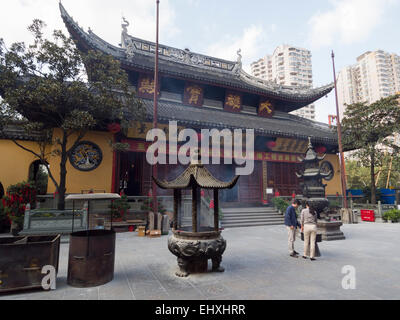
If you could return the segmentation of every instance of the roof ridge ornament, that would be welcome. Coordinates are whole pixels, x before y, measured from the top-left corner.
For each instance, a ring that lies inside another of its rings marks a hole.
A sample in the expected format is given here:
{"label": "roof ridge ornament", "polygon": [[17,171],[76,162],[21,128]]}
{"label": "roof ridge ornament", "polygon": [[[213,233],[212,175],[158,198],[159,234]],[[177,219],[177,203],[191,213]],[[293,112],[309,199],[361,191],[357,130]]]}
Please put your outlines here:
{"label": "roof ridge ornament", "polygon": [[122,17],[123,23],[121,24],[122,30],[122,34],[123,36],[126,35],[124,36],[128,35],[128,28],[130,25],[129,21],[126,20],[125,17]]}
{"label": "roof ridge ornament", "polygon": [[239,48],[237,52],[238,58],[237,57],[237,62],[241,67],[242,65],[242,61],[241,48]]}
{"label": "roof ridge ornament", "polygon": [[241,49],[239,48],[237,52],[238,57],[234,68],[232,71],[234,73],[239,77],[242,71],[242,60]]}

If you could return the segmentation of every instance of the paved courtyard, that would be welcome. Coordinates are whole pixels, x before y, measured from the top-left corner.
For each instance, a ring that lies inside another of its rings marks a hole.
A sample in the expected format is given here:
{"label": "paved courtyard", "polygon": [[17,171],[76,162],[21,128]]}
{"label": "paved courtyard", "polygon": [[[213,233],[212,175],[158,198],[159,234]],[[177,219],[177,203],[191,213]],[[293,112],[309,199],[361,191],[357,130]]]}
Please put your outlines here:
{"label": "paved courtyard", "polygon": [[[167,237],[152,239],[138,237],[136,233],[117,234],[115,274],[114,281],[102,286],[88,289],[79,289],[68,286],[66,282],[67,276],[68,243],[61,243],[60,268],[57,280],[57,290],[49,292],[39,291],[0,296],[0,299],[71,299],[86,300],[109,299],[117,300],[134,299],[147,299],[151,300],[168,299],[186,300],[223,299],[233,300],[254,299],[400,299],[400,224],[384,224],[363,223],[355,225],[344,225],[342,229],[347,239],[342,241],[324,242],[319,245],[323,256],[316,261],[290,258],[287,253],[287,233],[284,226],[274,226],[228,229],[223,232],[227,245],[222,264],[226,269],[225,273],[210,273],[190,276],[184,279],[176,277],[174,273],[177,267],[176,258],[167,250]],[[346,290],[342,289],[342,268],[347,265],[354,266],[356,271],[356,290]],[[296,250],[302,253],[302,240],[296,240]]]}

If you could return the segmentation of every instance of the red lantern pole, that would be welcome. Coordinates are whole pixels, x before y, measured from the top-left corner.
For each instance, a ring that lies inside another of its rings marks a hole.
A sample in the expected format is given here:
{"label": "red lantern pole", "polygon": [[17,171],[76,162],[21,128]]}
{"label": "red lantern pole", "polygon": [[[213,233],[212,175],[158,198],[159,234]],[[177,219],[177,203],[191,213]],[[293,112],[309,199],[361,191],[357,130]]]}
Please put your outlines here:
{"label": "red lantern pole", "polygon": [[[153,128],[156,129],[158,124],[158,71],[159,49],[159,5],[160,1],[156,0],[156,43],[155,62],[154,85],[154,100],[153,123]],[[154,214],[158,213],[157,189],[157,187],[153,179],[152,188],[153,202],[153,206]],[[158,173],[158,168],[157,164],[154,164],[152,170],[153,168],[153,177],[157,179]]]}
{"label": "red lantern pole", "polygon": [[343,152],[342,139],[341,124],[340,120],[339,107],[338,101],[337,86],[336,76],[335,63],[335,56],[333,51],[332,51],[333,73],[334,77],[335,91],[336,106],[337,118],[337,122],[338,140],[340,157],[341,171],[342,192],[344,201],[344,206],[347,210],[348,207],[346,191],[347,190],[346,183],[346,173],[344,156]]}

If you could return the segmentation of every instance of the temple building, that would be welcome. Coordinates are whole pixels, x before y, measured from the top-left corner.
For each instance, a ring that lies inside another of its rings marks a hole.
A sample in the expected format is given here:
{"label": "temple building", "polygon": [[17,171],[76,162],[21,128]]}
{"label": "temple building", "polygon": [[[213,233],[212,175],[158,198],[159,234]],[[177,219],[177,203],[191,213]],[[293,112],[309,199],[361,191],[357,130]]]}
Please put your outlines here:
{"label": "temple building", "polygon": [[[255,137],[254,170],[251,175],[241,177],[234,189],[223,191],[220,199],[222,205],[229,202],[264,203],[275,195],[290,196],[294,193],[301,194],[300,181],[296,174],[301,165],[301,157],[307,149],[309,136],[316,149],[326,154],[324,166],[333,169],[331,175],[325,179],[327,195],[341,194],[337,135],[328,125],[296,116],[289,113],[311,104],[331,92],[333,84],[318,88],[291,87],[260,79],[246,73],[242,68],[240,49],[236,61],[229,61],[167,46],[159,45],[159,79],[158,126],[167,133],[169,121],[177,121],[178,129],[191,128],[198,132],[202,129],[254,129]],[[70,34],[81,51],[97,50],[110,55],[121,62],[121,67],[127,72],[131,83],[136,89],[138,97],[142,98],[146,111],[146,121],[133,121],[127,134],[108,132],[90,132],[85,138],[86,146],[99,154],[99,163],[89,170],[76,163],[68,163],[67,193],[79,193],[88,189],[120,192],[122,188],[128,196],[147,196],[152,189],[151,167],[146,160],[146,151],[151,143],[146,141],[146,134],[153,126],[153,112],[155,43],[128,35],[127,24],[122,25],[121,46],[115,46],[103,40],[90,30],[86,32],[72,18],[60,3],[61,16]],[[222,181],[227,181],[235,176],[235,164],[225,164],[222,160],[220,165],[206,165],[210,172]],[[185,170],[186,166],[178,164],[159,165],[157,178],[171,180]],[[114,152],[108,144],[109,139],[129,144],[129,152]],[[3,167],[0,177],[4,187],[29,177],[15,181],[8,176],[3,179]],[[0,138],[0,152],[11,145],[5,136]],[[27,153],[23,161],[27,172],[33,160]],[[57,171],[57,159],[49,160],[51,167]],[[159,190],[158,195],[172,195],[170,190]],[[54,187],[49,180],[48,193],[54,193]]]}

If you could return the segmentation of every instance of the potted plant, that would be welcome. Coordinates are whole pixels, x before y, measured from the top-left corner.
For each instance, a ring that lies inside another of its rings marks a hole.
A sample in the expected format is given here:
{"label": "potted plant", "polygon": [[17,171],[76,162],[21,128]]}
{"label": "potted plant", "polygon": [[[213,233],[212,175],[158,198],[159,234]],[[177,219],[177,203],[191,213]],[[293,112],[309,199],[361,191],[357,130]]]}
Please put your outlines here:
{"label": "potted plant", "polygon": [[129,204],[128,199],[126,195],[122,195],[120,199],[116,200],[114,200],[110,206],[112,214],[113,221],[118,222],[122,222],[127,212],[131,207]]}
{"label": "potted plant", "polygon": [[382,219],[384,223],[387,223],[389,219],[389,215],[388,212],[390,211],[387,211],[382,214]]}
{"label": "potted plant", "polygon": [[277,197],[272,199],[272,203],[273,203],[275,208],[279,211],[279,213],[283,214],[285,213],[287,208],[290,204],[289,202],[281,198],[277,198]]}
{"label": "potted plant", "polygon": [[382,217],[384,221],[389,221],[389,220],[393,223],[397,223],[400,219],[400,210],[394,209],[393,209],[386,211],[383,215],[383,217]]}
{"label": "potted plant", "polygon": [[[145,199],[141,207],[141,210],[149,212],[154,212],[153,207],[153,198],[151,197],[149,197]],[[162,214],[164,214],[166,213],[166,209],[165,208],[160,200],[158,200],[158,212]]]}

